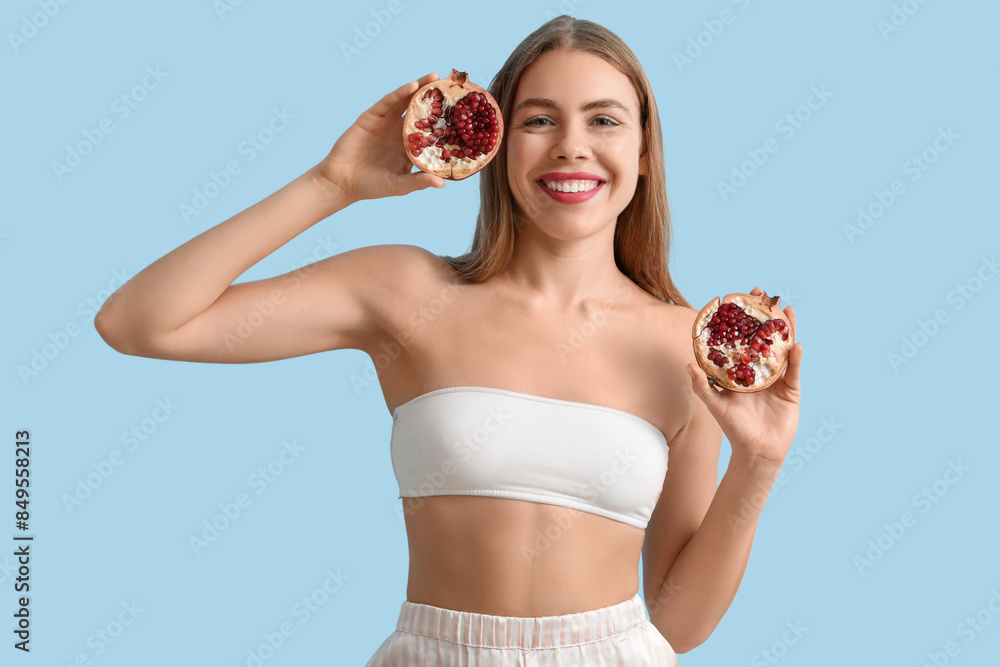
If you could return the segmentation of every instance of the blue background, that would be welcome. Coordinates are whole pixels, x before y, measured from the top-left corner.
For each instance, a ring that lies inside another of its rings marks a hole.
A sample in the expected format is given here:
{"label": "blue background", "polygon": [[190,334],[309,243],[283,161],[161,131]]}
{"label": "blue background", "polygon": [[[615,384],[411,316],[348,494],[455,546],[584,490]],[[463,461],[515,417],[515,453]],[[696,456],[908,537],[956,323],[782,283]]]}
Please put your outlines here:
{"label": "blue background", "polygon": [[[132,665],[239,665],[285,622],[295,631],[264,665],[362,665],[392,630],[405,592],[408,552],[388,450],[391,421],[367,355],[351,349],[252,366],[183,363],[128,357],[109,348],[93,330],[93,311],[118,284],[169,251],[273,192],[318,162],[355,117],[384,93],[427,72],[463,69],[484,86],[520,40],[547,19],[564,11],[611,27],[634,49],[649,73],[661,109],[675,239],[671,270],[692,304],[758,284],[796,306],[805,351],[804,400],[798,438],[763,515],[745,579],[733,605],[708,642],[681,658],[682,665],[923,665],[953,642],[949,665],[993,665],[1000,650],[999,594],[995,345],[1000,280],[992,280],[1000,239],[996,224],[998,4],[985,2],[896,2],[898,30],[888,31],[895,7],[889,0],[806,3],[787,0],[665,4],[600,1],[466,5],[458,47],[435,46],[440,4],[405,0],[386,26],[370,24],[390,3],[244,2],[223,12],[209,0],[151,4],[114,1],[61,5],[15,0],[2,10],[4,216],[0,223],[3,313],[3,526],[13,524],[13,432],[27,427],[32,432],[32,653],[12,649],[13,545],[0,551],[0,663]],[[478,202],[477,178],[402,198],[358,203],[313,227],[248,270],[239,281],[268,277],[358,246],[408,242],[440,254],[460,254],[470,244]],[[200,214],[185,221],[178,209],[232,159],[242,168]],[[197,555],[188,541],[242,492],[252,503]],[[115,128],[68,174],[52,168],[105,119]],[[725,197],[718,186],[771,138],[779,149]],[[239,146],[268,125],[276,108],[295,116],[252,160]],[[287,440],[304,449],[263,490],[249,477],[276,458]],[[847,228],[898,179],[906,189],[860,233]],[[78,504],[65,502],[117,449],[122,463]],[[305,618],[295,605],[321,588],[330,571],[341,576],[341,587]],[[119,98],[141,85],[148,68],[165,74],[125,116]],[[142,611],[110,644],[98,639],[132,602]],[[832,93],[817,109],[802,108],[814,86]],[[374,36],[354,54],[342,50],[367,28]],[[926,151],[933,163],[917,173],[908,162]],[[778,121],[798,112],[801,121],[791,136]],[[932,147],[948,128],[955,137],[943,153]],[[145,440],[121,439],[135,427]]]}

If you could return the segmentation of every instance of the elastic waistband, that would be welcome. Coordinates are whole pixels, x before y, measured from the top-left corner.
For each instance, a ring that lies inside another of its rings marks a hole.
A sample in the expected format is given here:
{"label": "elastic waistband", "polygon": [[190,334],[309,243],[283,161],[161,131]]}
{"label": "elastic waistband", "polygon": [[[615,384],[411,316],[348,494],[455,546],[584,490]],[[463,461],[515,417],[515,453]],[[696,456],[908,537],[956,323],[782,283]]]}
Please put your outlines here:
{"label": "elastic waistband", "polygon": [[404,600],[397,626],[398,631],[441,639],[475,647],[533,649],[562,647],[601,640],[627,632],[647,621],[645,605],[637,592],[631,599],[610,606],[588,611],[554,616],[526,617],[498,616],[446,609]]}

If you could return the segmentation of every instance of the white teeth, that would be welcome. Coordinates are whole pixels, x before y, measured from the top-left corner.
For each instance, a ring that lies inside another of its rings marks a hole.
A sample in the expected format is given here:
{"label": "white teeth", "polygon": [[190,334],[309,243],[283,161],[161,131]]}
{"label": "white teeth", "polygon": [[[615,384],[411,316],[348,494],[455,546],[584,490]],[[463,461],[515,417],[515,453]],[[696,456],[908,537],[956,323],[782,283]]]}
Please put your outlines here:
{"label": "white teeth", "polygon": [[551,181],[543,180],[542,182],[546,187],[555,191],[570,193],[583,192],[592,190],[599,186],[600,181],[592,180],[569,180]]}

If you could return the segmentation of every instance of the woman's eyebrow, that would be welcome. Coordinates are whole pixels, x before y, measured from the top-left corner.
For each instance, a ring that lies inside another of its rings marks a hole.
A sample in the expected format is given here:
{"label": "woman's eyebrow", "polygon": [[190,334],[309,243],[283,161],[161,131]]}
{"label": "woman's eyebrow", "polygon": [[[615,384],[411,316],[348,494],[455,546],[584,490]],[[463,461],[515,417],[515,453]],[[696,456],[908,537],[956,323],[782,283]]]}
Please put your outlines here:
{"label": "woman's eyebrow", "polygon": [[602,98],[600,99],[594,100],[581,105],[580,110],[586,112],[594,109],[609,108],[613,108],[621,111],[630,116],[630,112],[627,106],[612,98]]}
{"label": "woman's eyebrow", "polygon": [[[631,117],[628,107],[613,98],[602,98],[584,103],[580,106],[580,110],[584,112],[595,109],[606,108],[612,108],[620,110]],[[550,98],[534,97],[524,99],[515,107],[514,112],[516,112],[522,108],[529,106],[553,109],[558,109],[558,105]]]}
{"label": "woman's eyebrow", "polygon": [[549,98],[534,97],[530,98],[523,99],[512,111],[516,112],[522,108],[529,106],[556,109],[557,106],[553,100]]}

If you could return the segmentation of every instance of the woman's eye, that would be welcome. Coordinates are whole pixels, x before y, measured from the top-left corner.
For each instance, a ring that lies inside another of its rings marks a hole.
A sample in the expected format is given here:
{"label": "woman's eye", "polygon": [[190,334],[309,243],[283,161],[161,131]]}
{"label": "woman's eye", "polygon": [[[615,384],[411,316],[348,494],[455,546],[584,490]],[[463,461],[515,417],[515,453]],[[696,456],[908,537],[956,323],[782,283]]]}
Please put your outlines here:
{"label": "woman's eye", "polygon": [[[620,123],[613,119],[608,117],[596,117],[592,122],[601,127],[614,127],[620,125]],[[546,117],[535,117],[528,120],[523,124],[526,126],[540,126],[551,125],[552,121]]]}

